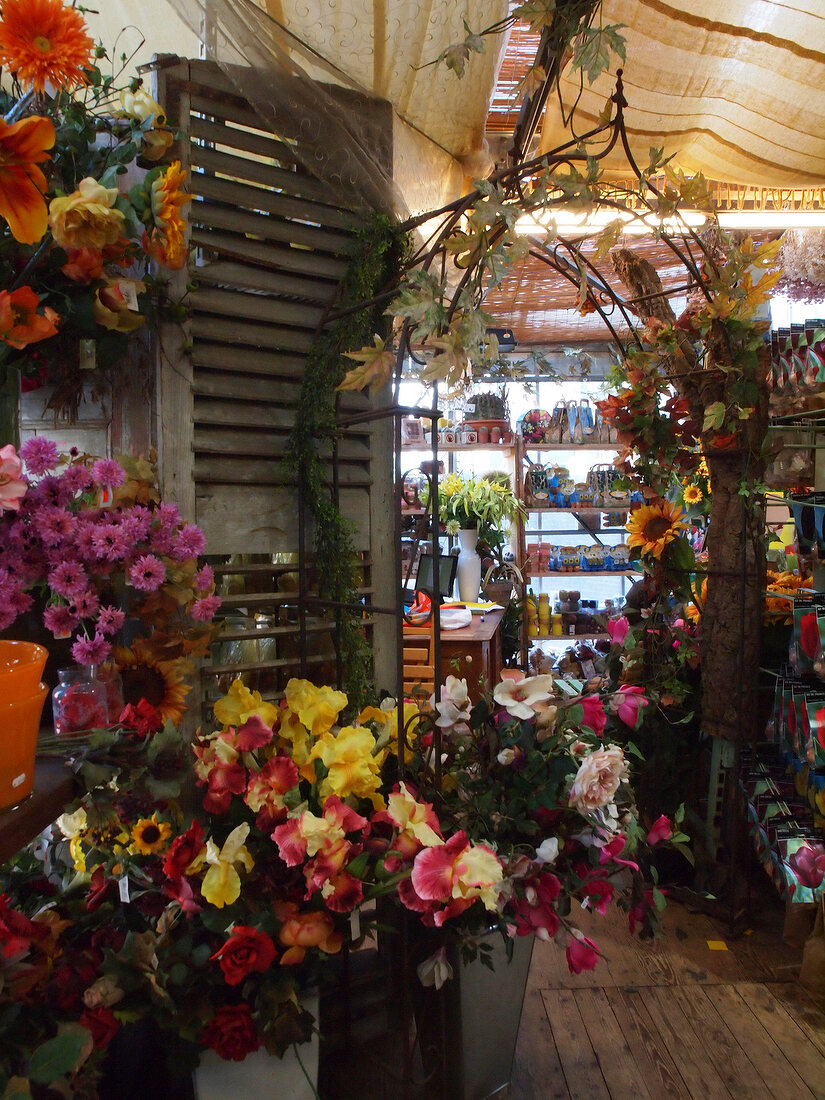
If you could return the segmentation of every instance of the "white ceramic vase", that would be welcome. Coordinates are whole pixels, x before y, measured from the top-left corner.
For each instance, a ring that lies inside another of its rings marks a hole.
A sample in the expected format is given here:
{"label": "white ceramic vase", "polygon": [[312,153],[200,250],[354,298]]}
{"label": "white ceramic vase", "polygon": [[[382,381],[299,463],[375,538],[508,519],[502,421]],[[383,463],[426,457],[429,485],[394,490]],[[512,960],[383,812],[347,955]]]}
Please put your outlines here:
{"label": "white ceramic vase", "polygon": [[[281,1059],[261,1048],[239,1062],[223,1060],[214,1051],[204,1051],[194,1075],[195,1100],[317,1100],[319,1041],[317,1031],[310,1042],[289,1048]],[[305,999],[303,1003],[317,1019],[317,999],[314,1006]]]}
{"label": "white ceramic vase", "polygon": [[473,603],[478,601],[481,578],[481,560],[476,548],[478,537],[478,531],[474,528],[458,530],[458,535],[460,550],[457,561],[456,576],[460,600],[465,603]]}

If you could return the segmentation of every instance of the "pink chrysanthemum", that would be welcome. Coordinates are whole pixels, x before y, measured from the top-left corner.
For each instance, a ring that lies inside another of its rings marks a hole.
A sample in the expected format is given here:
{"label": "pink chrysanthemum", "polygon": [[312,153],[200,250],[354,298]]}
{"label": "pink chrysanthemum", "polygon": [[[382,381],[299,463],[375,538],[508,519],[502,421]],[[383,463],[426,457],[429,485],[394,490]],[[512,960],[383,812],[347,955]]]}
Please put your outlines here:
{"label": "pink chrysanthemum", "polygon": [[128,572],[129,583],[139,590],[149,592],[157,590],[166,580],[166,568],[158,558],[148,553],[139,558],[131,567]]}
{"label": "pink chrysanthemum", "polygon": [[71,649],[72,656],[77,663],[83,665],[94,665],[102,663],[107,660],[111,653],[111,645],[101,634],[97,633],[91,638],[80,638],[76,640]]}
{"label": "pink chrysanthemum", "polygon": [[120,518],[120,527],[126,534],[132,545],[146,541],[151,528],[152,518],[148,509],[140,505],[136,505],[124,512]]}
{"label": "pink chrysanthemum", "polygon": [[74,525],[74,518],[69,512],[62,508],[54,505],[45,505],[33,518],[34,526],[44,545],[49,546],[56,546],[72,537]]}
{"label": "pink chrysanthemum", "polygon": [[99,610],[96,626],[96,630],[101,634],[105,636],[109,636],[114,634],[121,629],[125,621],[125,613],[118,608],[111,606],[103,606]]}
{"label": "pink chrysanthemum", "polygon": [[69,598],[78,595],[84,591],[88,582],[87,574],[81,565],[76,561],[66,560],[57,565],[48,575],[47,581],[50,588],[60,595]]}
{"label": "pink chrysanthemum", "polygon": [[221,598],[213,595],[195,601],[192,605],[190,610],[190,614],[192,618],[198,621],[210,621],[214,616],[221,604]]}
{"label": "pink chrysanthemum", "polygon": [[194,580],[194,586],[196,591],[201,592],[207,592],[214,586],[214,573],[210,565],[205,564],[195,573]]}
{"label": "pink chrysanthemum", "polygon": [[174,541],[172,549],[172,556],[179,560],[198,556],[204,554],[206,547],[206,540],[200,528],[192,524],[186,524],[179,531]]}
{"label": "pink chrysanthemum", "polygon": [[75,597],[70,606],[81,619],[91,618],[97,614],[99,609],[99,598],[97,593],[93,588],[88,588]]}
{"label": "pink chrysanthemum", "polygon": [[73,496],[79,492],[84,492],[90,489],[92,482],[92,478],[89,471],[85,466],[78,464],[72,464],[62,473],[62,481],[67,490],[70,491]]}
{"label": "pink chrysanthemum", "polygon": [[92,544],[97,555],[108,561],[118,561],[126,557],[133,544],[128,535],[121,526],[110,523],[96,525],[92,535]]}
{"label": "pink chrysanthemum", "polygon": [[99,459],[92,464],[91,473],[93,480],[102,487],[114,489],[119,488],[124,482],[126,478],[126,473],[120,463],[113,459]]}
{"label": "pink chrysanthemum", "polygon": [[29,472],[37,476],[41,475],[57,467],[59,460],[59,452],[55,443],[51,440],[36,435],[22,443],[19,454],[24,461]]}
{"label": "pink chrysanthemum", "polygon": [[48,606],[43,613],[43,621],[46,628],[57,638],[69,636],[78,624],[78,618],[70,611],[69,606],[62,604]]}

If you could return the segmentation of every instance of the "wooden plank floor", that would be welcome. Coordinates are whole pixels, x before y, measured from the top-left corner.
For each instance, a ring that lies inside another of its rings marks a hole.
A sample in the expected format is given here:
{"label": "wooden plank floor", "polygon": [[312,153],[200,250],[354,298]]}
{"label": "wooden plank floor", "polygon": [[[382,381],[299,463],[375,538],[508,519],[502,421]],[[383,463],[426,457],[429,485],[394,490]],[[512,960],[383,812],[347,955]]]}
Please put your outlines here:
{"label": "wooden plank floor", "polygon": [[576,922],[598,945],[604,956],[596,970],[571,976],[563,952],[555,944],[536,942],[508,1100],[821,1100],[825,1100],[825,1004],[818,1004],[796,983],[802,954],[782,941],[783,909],[769,896],[752,905],[749,928],[733,939],[724,923],[671,901],[665,915],[665,938],[649,943],[630,939],[620,912],[604,918],[584,913]]}

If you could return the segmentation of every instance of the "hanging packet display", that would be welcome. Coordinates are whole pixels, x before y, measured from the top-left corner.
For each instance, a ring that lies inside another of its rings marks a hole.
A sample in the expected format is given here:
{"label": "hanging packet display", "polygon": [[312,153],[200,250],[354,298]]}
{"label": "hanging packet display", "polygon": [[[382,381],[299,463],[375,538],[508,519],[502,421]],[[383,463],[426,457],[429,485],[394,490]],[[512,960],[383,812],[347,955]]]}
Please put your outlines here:
{"label": "hanging packet display", "polygon": [[806,695],[803,709],[804,721],[804,738],[805,756],[811,767],[818,767],[825,766],[825,693],[814,693]]}
{"label": "hanging packet display", "polygon": [[817,620],[817,609],[809,602],[795,603],[793,615],[794,625],[794,642],[796,649],[796,670],[801,673],[812,670],[816,657],[820,654],[819,630]]}

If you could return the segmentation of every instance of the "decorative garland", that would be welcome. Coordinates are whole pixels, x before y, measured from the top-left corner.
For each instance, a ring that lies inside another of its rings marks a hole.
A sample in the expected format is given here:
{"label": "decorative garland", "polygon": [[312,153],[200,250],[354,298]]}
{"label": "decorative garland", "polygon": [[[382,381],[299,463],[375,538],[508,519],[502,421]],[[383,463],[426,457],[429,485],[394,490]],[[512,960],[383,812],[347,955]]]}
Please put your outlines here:
{"label": "decorative garland", "polygon": [[[381,289],[397,280],[407,247],[407,237],[391,215],[374,214],[356,234],[356,247],[340,286],[336,309],[338,318],[318,336],[308,354],[297,417],[289,442],[287,462],[301,497],[314,519],[316,563],[320,597],[335,603],[357,604],[358,563],[353,541],[354,524],[341,514],[328,488],[327,458],[319,454],[319,444],[333,438],[337,430],[336,391],[351,364],[343,352],[372,341],[374,333],[389,335],[390,321],[383,314],[383,305],[373,302]],[[369,654],[358,612],[343,609],[338,612],[338,652],[342,667],[343,687],[354,706],[361,706],[369,689]]]}

